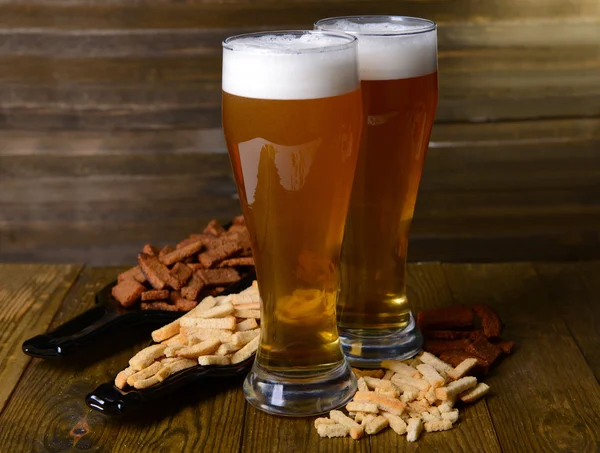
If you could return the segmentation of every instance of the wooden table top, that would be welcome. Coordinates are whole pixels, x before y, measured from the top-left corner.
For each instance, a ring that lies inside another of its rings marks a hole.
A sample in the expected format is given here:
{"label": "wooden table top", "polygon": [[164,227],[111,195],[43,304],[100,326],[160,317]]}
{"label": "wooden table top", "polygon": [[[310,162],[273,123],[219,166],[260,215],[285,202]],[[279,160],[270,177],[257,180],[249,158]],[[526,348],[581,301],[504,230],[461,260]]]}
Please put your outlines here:
{"label": "wooden table top", "polygon": [[492,389],[487,399],[462,410],[460,423],[451,431],[424,435],[414,445],[389,430],[356,442],[350,439],[320,439],[311,424],[314,418],[288,419],[266,415],[245,404],[240,380],[204,383],[172,398],[154,411],[120,419],[111,419],[86,407],[83,397],[100,384],[111,380],[150,336],[139,332],[139,342],[99,345],[99,350],[61,361],[32,360],[20,351],[23,340],[55,327],[92,306],[95,292],[116,277],[117,268],[86,268],[80,265],[0,264],[0,452],[116,451],[139,452],[161,451],[228,452],[347,452],[435,451],[444,452],[599,452],[600,444],[600,262],[579,263],[419,264],[409,265],[409,297],[414,310],[460,303],[486,302],[497,310],[507,326],[502,336],[517,342],[516,350],[485,379]]}

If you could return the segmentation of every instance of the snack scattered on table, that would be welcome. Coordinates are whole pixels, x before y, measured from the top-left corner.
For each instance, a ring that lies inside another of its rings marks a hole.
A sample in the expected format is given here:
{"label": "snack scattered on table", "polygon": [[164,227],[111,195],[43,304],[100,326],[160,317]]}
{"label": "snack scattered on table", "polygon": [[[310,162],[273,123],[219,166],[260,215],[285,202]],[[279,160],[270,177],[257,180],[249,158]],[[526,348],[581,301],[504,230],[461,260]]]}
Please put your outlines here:
{"label": "snack scattered on table", "polygon": [[420,311],[417,316],[417,323],[425,339],[423,349],[438,356],[444,361],[455,367],[467,359],[473,359],[477,361],[471,366],[472,374],[478,375],[487,374],[491,366],[504,354],[511,354],[515,342],[499,339],[503,327],[500,317],[492,308],[484,304],[475,304],[472,308],[462,305]]}
{"label": "snack scattered on table", "polygon": [[[252,285],[238,294],[214,297],[209,295],[182,317],[152,332],[152,338],[157,343],[138,352],[129,362],[129,366],[117,375],[114,382],[116,387],[124,390],[128,386],[141,389],[158,384],[174,373],[196,365],[226,365],[239,363],[251,356],[258,348],[260,327],[257,321],[260,317],[260,310],[237,310],[240,301],[245,304],[251,303],[260,308],[260,298],[256,281]],[[243,316],[246,311],[259,311],[259,315]]]}
{"label": "snack scattered on table", "polygon": [[222,292],[225,286],[241,280],[240,271],[254,266],[254,261],[251,255],[250,240],[243,217],[239,216],[234,219],[227,231],[215,220],[211,220],[202,234],[192,234],[174,247],[170,245],[161,248],[146,244],[138,257],[138,265],[118,275],[118,283],[112,290],[113,297],[125,307],[130,308],[139,303],[142,310],[188,311],[193,309],[202,298]]}
{"label": "snack scattered on table", "polygon": [[429,352],[423,352],[413,359],[402,361],[387,360],[381,363],[385,369],[375,370],[363,370],[352,368],[358,379],[359,389],[351,402],[346,405],[347,415],[339,410],[331,410],[329,418],[322,417],[315,420],[314,425],[320,437],[342,437],[349,436],[356,440],[366,435],[373,435],[389,427],[398,435],[406,434],[408,442],[415,442],[424,430],[428,433],[450,430],[459,419],[459,409],[454,407],[458,399],[464,403],[473,403],[486,394],[490,388],[487,384],[477,381],[476,377],[466,375],[474,368],[476,360],[468,357],[456,366],[452,366]]}

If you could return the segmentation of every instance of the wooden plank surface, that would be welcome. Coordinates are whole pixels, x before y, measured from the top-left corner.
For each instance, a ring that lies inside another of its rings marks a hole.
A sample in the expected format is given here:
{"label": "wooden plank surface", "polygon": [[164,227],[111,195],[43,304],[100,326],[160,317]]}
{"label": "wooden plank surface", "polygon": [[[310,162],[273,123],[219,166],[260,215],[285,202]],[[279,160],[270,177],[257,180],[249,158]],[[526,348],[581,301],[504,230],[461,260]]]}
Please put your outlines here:
{"label": "wooden plank surface", "polygon": [[30,361],[21,351],[21,345],[27,339],[46,329],[53,319],[66,293],[72,285],[81,269],[79,265],[9,264],[0,264],[0,383],[0,415],[10,399],[14,388]]}
{"label": "wooden plank surface", "polygon": [[600,404],[600,388],[569,330],[548,298],[547,291],[531,264],[526,263],[497,265],[444,264],[443,268],[455,302],[464,304],[487,303],[496,309],[506,325],[503,336],[516,342],[515,352],[504,360],[486,380],[495,392],[486,400],[503,452],[539,451],[544,452],[566,451],[593,452],[600,450],[600,414],[596,409]]}
{"label": "wooden plank surface", "polygon": [[[125,367],[129,358],[149,341],[149,329],[132,329],[134,334],[123,332],[123,338],[108,338],[96,348],[85,353],[59,361],[33,360],[14,391],[11,405],[0,416],[0,451],[62,451],[72,448],[76,450],[137,452],[156,451],[181,451],[238,452],[244,412],[244,402],[239,381],[215,383],[188,389],[188,394],[177,394],[154,411],[123,421],[110,419],[88,408],[84,401],[85,395],[102,383],[112,380],[118,371]],[[55,327],[92,306],[95,293],[118,275],[118,268],[86,268],[66,298],[50,328]],[[52,383],[52,391],[48,391],[48,383]]]}

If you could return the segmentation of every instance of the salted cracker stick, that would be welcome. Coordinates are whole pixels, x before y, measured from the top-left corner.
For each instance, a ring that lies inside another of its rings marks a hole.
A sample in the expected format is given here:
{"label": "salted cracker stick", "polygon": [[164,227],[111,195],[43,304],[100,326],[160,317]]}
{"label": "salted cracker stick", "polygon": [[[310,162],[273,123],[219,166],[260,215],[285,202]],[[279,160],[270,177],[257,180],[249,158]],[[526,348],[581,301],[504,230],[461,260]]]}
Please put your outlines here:
{"label": "salted cracker stick", "polygon": [[206,355],[198,357],[198,364],[203,366],[220,365],[229,365],[230,361],[229,357],[222,356],[218,355]]}
{"label": "salted cracker stick", "polygon": [[217,306],[224,305],[228,303],[232,303],[233,294],[228,294],[230,295],[220,296],[216,296],[214,297]]}
{"label": "salted cracker stick", "polygon": [[423,391],[427,391],[431,385],[428,382],[422,379],[418,379],[402,375],[397,374],[391,378],[391,382],[401,388],[405,385],[408,385]]}
{"label": "salted cracker stick", "polygon": [[453,407],[454,403],[452,400],[443,401],[443,402],[437,406],[438,410],[442,413],[449,412],[453,410]]}
{"label": "salted cracker stick", "polygon": [[453,367],[445,362],[444,362],[432,354],[425,351],[420,357],[420,361],[425,364],[429,364],[434,368],[440,373],[448,373],[452,371]]}
{"label": "salted cracker stick", "polygon": [[258,324],[254,318],[249,318],[237,323],[235,330],[239,332],[243,331],[252,330],[256,328],[258,328]]}
{"label": "salted cracker stick", "polygon": [[164,351],[164,355],[168,358],[176,357],[177,355],[177,351],[186,347],[186,345],[182,344],[173,344],[171,345],[166,347]]}
{"label": "salted cracker stick", "polygon": [[357,382],[357,386],[359,391],[367,392],[370,390],[364,378],[362,377],[358,377]]}
{"label": "salted cracker stick", "polygon": [[435,393],[435,389],[432,385],[425,394],[425,398],[428,402],[429,404],[433,405],[437,399],[437,397]]}
{"label": "salted cracker stick", "polygon": [[159,361],[154,363],[147,367],[131,375],[127,379],[127,385],[134,386],[137,381],[143,380],[155,375],[161,368],[162,366]]}
{"label": "salted cracker stick", "polygon": [[408,420],[407,429],[407,442],[415,442],[418,438],[423,428],[423,424],[420,418],[412,418]]}
{"label": "salted cracker stick", "polygon": [[139,371],[149,366],[156,360],[162,356],[167,345],[161,344],[157,344],[148,347],[140,351],[129,360],[129,363],[132,369],[136,371]]}
{"label": "salted cracker stick", "polygon": [[240,318],[253,318],[258,319],[261,317],[260,312],[260,310],[244,309],[235,309],[233,313],[235,317]]}
{"label": "salted cracker stick", "polygon": [[[475,401],[483,396],[488,393],[490,388],[487,384],[483,383],[478,383],[473,389],[459,395],[459,397],[462,401],[467,403],[471,403]],[[461,378],[464,379],[466,378]]]}
{"label": "salted cracker stick", "polygon": [[415,377],[419,375],[419,372],[415,369],[401,361],[393,360],[384,360],[381,365],[385,368],[391,370],[400,375],[408,377]]}
{"label": "salted cracker stick", "polygon": [[390,381],[376,378],[367,376],[363,376],[364,379],[367,385],[370,389],[374,389],[379,388],[390,391],[391,390],[395,390],[398,388]]}
{"label": "salted cracker stick", "polygon": [[173,344],[185,344],[187,340],[186,340],[185,336],[180,333],[172,337],[167,340],[162,341],[162,343],[167,345],[168,346],[172,345]]}
{"label": "salted cracker stick", "polygon": [[425,421],[424,426],[426,432],[435,432],[444,431],[452,429],[452,423],[448,420],[436,420],[432,421]]}
{"label": "salted cracker stick", "polygon": [[460,379],[456,381],[452,382],[445,387],[438,388],[435,390],[437,398],[443,401],[453,399],[460,394],[476,386],[477,384],[477,379],[471,376],[467,376]]}
{"label": "salted cracker stick", "polygon": [[315,419],[314,424],[315,428],[322,424],[335,424],[337,423],[329,418],[324,417],[320,417],[320,418]]}
{"label": "salted cracker stick", "polygon": [[220,318],[212,318],[208,319],[200,318],[186,318],[182,317],[180,320],[181,327],[207,328],[212,329],[220,329],[231,330],[235,329],[236,323],[235,317],[231,316],[227,316]]}
{"label": "salted cracker stick", "polygon": [[419,392],[417,388],[411,388],[413,389],[408,389],[403,392],[400,398],[402,402],[403,402],[407,403],[416,399]]}
{"label": "salted cracker stick", "polygon": [[196,365],[196,361],[183,358],[176,358],[170,362],[160,361],[163,366],[158,372],[156,376],[160,382],[164,381],[167,377],[180,371],[194,366]]}
{"label": "salted cracker stick", "polygon": [[349,433],[349,429],[345,426],[336,423],[334,424],[320,424],[316,427],[318,435],[321,437],[335,438],[336,437],[346,437]]}
{"label": "salted cracker stick", "polygon": [[445,420],[447,420],[454,424],[458,421],[459,417],[459,413],[458,409],[454,409],[454,410],[446,412],[441,413],[441,418]]}
{"label": "salted cracker stick", "polygon": [[383,412],[382,415],[388,420],[390,428],[398,435],[402,435],[406,433],[407,429],[407,425],[405,421],[400,417],[396,415],[387,412]]}
{"label": "salted cracker stick", "polygon": [[354,401],[359,402],[364,402],[375,403],[380,410],[389,412],[396,415],[400,415],[406,407],[405,403],[402,402],[395,398],[390,397],[373,392],[358,391],[354,397]]}
{"label": "salted cracker stick", "polygon": [[249,342],[260,334],[260,328],[247,331],[237,332],[232,335],[231,342],[235,345],[243,346]]}
{"label": "salted cracker stick", "polygon": [[391,380],[391,379],[395,372],[392,370],[387,370],[382,378],[384,380]]}
{"label": "salted cracker stick", "polygon": [[235,308],[239,310],[260,310],[260,302],[256,302],[252,303],[248,303],[240,304],[235,305]]}
{"label": "salted cracker stick", "polygon": [[211,309],[216,306],[217,302],[216,298],[212,296],[207,296],[199,302],[197,306],[182,316],[186,318],[191,317],[197,317],[200,313],[205,311]]}
{"label": "salted cracker stick", "polygon": [[114,382],[116,387],[120,389],[124,389],[127,384],[127,379],[135,373],[135,371],[130,367],[125,368],[125,369],[118,373],[116,377]]}
{"label": "salted cracker stick", "polygon": [[357,423],[353,420],[345,415],[340,411],[336,410],[332,410],[330,413],[330,418],[336,422],[340,424],[349,428],[350,435],[354,440],[358,439],[363,436],[364,431],[364,427]]}
{"label": "salted cracker stick", "polygon": [[258,348],[260,338],[258,335],[241,349],[233,354],[231,358],[231,363],[234,364],[241,362],[245,360],[253,354]]}
{"label": "salted cracker stick", "polygon": [[151,336],[154,342],[159,343],[172,337],[178,334],[180,330],[180,318],[152,332]]}
{"label": "salted cracker stick", "polygon": [[378,433],[389,425],[389,422],[387,418],[379,414],[376,418],[365,425],[365,431],[368,435],[372,435]]}
{"label": "salted cracker stick", "polygon": [[242,345],[235,345],[232,343],[224,342],[226,343],[221,344],[215,353],[215,355],[218,355],[223,356],[231,354],[237,351],[242,348]]}
{"label": "salted cracker stick", "polygon": [[468,358],[464,360],[452,370],[448,372],[448,376],[452,379],[457,380],[464,376],[477,364],[477,358]]}
{"label": "salted cracker stick", "polygon": [[359,412],[373,413],[377,414],[379,410],[377,404],[373,403],[361,402],[356,402],[352,401],[354,402],[349,402],[346,406],[346,410],[350,411]]}
{"label": "salted cracker stick", "polygon": [[156,374],[146,379],[139,380],[135,382],[134,387],[137,389],[142,389],[150,387],[159,383],[160,381]]}
{"label": "salted cracker stick", "polygon": [[217,350],[221,343],[218,339],[214,339],[212,340],[206,340],[198,344],[180,349],[176,352],[177,356],[189,359],[197,359],[199,356],[211,354]]}
{"label": "salted cracker stick", "polygon": [[213,318],[223,318],[234,313],[235,309],[231,303],[226,304],[213,307],[213,308],[198,312],[195,316],[195,318],[206,318],[204,319]]}
{"label": "salted cracker stick", "polygon": [[360,421],[361,426],[365,426],[375,419],[377,416],[377,415],[369,413],[370,414],[365,414],[362,418],[361,423]]}
{"label": "salted cracker stick", "polygon": [[213,339],[217,339],[222,342],[230,342],[232,338],[233,334],[230,330],[220,329],[199,328],[189,327],[182,327],[182,333],[185,333],[187,340],[187,344],[191,346],[198,343],[202,341]]}
{"label": "salted cracker stick", "polygon": [[436,369],[432,366],[428,364],[421,364],[417,366],[417,370],[422,374],[424,379],[430,383],[432,387],[436,387],[435,388],[443,386],[445,383],[445,379],[440,375]]}

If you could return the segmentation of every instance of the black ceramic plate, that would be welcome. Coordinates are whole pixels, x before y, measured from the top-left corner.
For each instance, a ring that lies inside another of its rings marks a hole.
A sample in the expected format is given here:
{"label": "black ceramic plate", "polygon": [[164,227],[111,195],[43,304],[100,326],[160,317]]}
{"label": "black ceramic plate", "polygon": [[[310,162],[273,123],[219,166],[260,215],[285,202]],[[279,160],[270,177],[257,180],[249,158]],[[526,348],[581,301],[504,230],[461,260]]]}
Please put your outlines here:
{"label": "black ceramic plate", "polygon": [[235,365],[217,366],[202,366],[198,365],[181,371],[169,377],[159,384],[145,389],[125,391],[120,390],[111,383],[102,384],[93,392],[86,396],[86,402],[88,406],[107,415],[115,416],[138,411],[152,406],[173,392],[192,383],[204,378],[221,378],[243,376],[249,372],[254,361],[255,354],[244,361]]}
{"label": "black ceramic plate", "polygon": [[[95,295],[96,305],[89,310],[63,324],[54,330],[45,334],[36,336],[24,342],[22,348],[24,353],[34,357],[43,358],[55,358],[64,357],[90,346],[109,335],[121,332],[127,327],[145,325],[156,328],[167,324],[186,313],[153,310],[125,309],[111,296],[111,291],[116,281],[104,287]],[[251,272],[236,283],[225,289],[221,294],[237,293],[251,285],[254,278],[254,272]],[[123,342],[123,346],[127,346],[127,342]]]}

